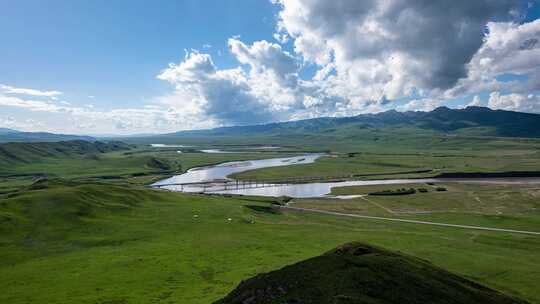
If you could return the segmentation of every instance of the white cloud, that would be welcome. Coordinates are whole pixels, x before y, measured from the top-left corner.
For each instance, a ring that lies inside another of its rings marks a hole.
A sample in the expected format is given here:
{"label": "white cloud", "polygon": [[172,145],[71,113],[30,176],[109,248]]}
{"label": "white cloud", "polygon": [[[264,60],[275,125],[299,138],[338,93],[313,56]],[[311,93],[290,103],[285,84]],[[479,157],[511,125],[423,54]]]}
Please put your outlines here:
{"label": "white cloud", "polygon": [[267,72],[277,80],[283,82],[296,81],[299,66],[297,61],[292,55],[285,51],[277,44],[270,43],[264,40],[255,42],[250,46],[248,46],[239,40],[234,38],[230,38],[228,43],[232,53],[240,63],[249,65],[253,73],[263,74]]}
{"label": "white cloud", "polygon": [[[491,91],[507,89],[515,91],[523,91],[540,89],[540,82],[535,82],[534,79],[540,79],[540,19],[528,23],[520,24],[509,22],[490,22],[486,25],[488,31],[485,36],[483,45],[474,56],[469,64],[468,76],[460,80],[456,86],[448,91],[446,95],[450,97],[466,94],[475,94],[484,91]],[[529,84],[517,81],[509,82],[498,82],[495,77],[505,74],[529,75],[532,79]]]}
{"label": "white cloud", "polygon": [[471,101],[471,102],[466,105],[468,106],[482,106],[482,103],[480,97],[477,95],[475,95]]}
{"label": "white cloud", "polygon": [[0,117],[0,126],[3,127],[12,129],[20,131],[28,131],[43,130],[47,127],[44,123],[30,118],[24,119],[17,119],[11,116],[4,117]]}
{"label": "white cloud", "polygon": [[55,96],[62,95],[63,93],[59,91],[51,90],[53,91],[42,91],[34,89],[24,88],[19,88],[2,84],[0,84],[0,90],[5,94],[18,94],[34,96],[47,97],[55,98]]}
{"label": "white cloud", "polygon": [[397,108],[400,110],[403,111],[431,111],[438,107],[442,106],[442,102],[441,100],[433,99],[425,98],[427,99],[418,99],[412,100],[405,104]]}
{"label": "white cloud", "polygon": [[267,122],[272,119],[272,114],[268,110],[267,100],[257,98],[253,93],[249,85],[247,76],[241,68],[219,70],[214,64],[210,55],[194,51],[187,54],[184,60],[177,65],[171,64],[156,77],[165,80],[175,85],[176,92],[167,98],[162,98],[162,101],[176,108],[186,109],[194,114],[199,115],[199,119],[206,119],[206,116],[223,124],[237,123],[242,124]]}
{"label": "white cloud", "polygon": [[[393,0],[378,1],[316,0],[274,0],[280,8],[274,37],[278,43],[262,40],[246,44],[238,36],[228,39],[229,52],[240,65],[224,70],[215,65],[211,55],[191,49],[178,64],[171,64],[156,76],[175,87],[169,94],[152,98],[149,104],[136,108],[117,108],[107,112],[57,99],[63,92],[18,88],[0,84],[0,106],[16,108],[68,117],[71,125],[81,129],[103,128],[105,132],[144,132],[204,128],[225,125],[249,124],[324,116],[340,116],[374,112],[396,107],[395,99],[412,100],[396,109],[428,111],[445,104],[445,98],[472,99],[469,105],[481,105],[480,92],[490,92],[489,105],[494,108],[538,112],[538,96],[528,93],[540,89],[540,20],[522,24],[507,22],[520,15],[516,8],[517,2],[484,0],[454,2],[436,1],[428,5],[419,1]],[[526,75],[529,81],[498,82],[496,77],[504,74]],[[310,79],[302,71],[313,67],[317,69]],[[222,49],[215,52],[221,57]],[[212,48],[206,44],[201,49]]]}
{"label": "white cloud", "polygon": [[527,112],[540,113],[540,96],[531,94],[527,95],[514,93],[502,95],[498,92],[492,92],[489,97],[488,106],[493,109],[498,109],[514,111]]}
{"label": "white cloud", "polygon": [[215,66],[210,55],[193,51],[188,53],[180,64],[172,64],[158,75],[159,79],[165,80],[175,85],[175,92],[170,96],[160,98],[161,102],[176,108],[192,109],[202,119],[210,119],[218,125],[248,124],[323,116],[339,116],[355,114],[364,111],[380,111],[379,107],[373,104],[373,101],[346,100],[341,96],[340,88],[327,81],[326,76],[319,73],[311,80],[303,80],[299,78],[300,60],[283,49],[280,45],[263,40],[248,45],[236,38],[231,38],[228,42],[231,53],[242,66],[232,69],[220,69]]}
{"label": "white cloud", "polygon": [[273,38],[279,42],[279,43],[284,44],[288,42],[289,40],[289,36],[286,34],[273,33]]}
{"label": "white cloud", "polygon": [[0,95],[0,106],[6,106],[13,107],[24,108],[31,111],[36,111],[57,112],[61,111],[65,108],[46,101],[33,100],[29,100],[17,97],[10,96]]}
{"label": "white cloud", "polygon": [[216,125],[210,120],[201,120],[199,116],[192,116],[193,112],[189,112],[182,108],[177,109],[163,105],[150,105],[140,108],[117,108],[110,111],[95,110],[93,106],[86,105],[82,107],[72,105],[66,101],[55,102],[26,99],[17,97],[0,95],[0,109],[21,109],[34,112],[39,119],[16,119],[12,117],[0,119],[0,126],[17,128],[23,130],[44,130],[56,132],[79,133],[112,132],[124,133],[145,132],[168,132],[196,128],[208,128]]}
{"label": "white cloud", "polygon": [[484,26],[492,16],[506,16],[513,6],[511,1],[462,1],[448,5],[447,1],[434,2],[427,6],[422,2],[396,0],[380,1],[372,1],[280,0],[282,8],[279,14],[279,32],[289,34],[294,41],[295,51],[308,61],[324,67],[332,65],[335,70],[335,76],[329,76],[326,80],[340,96],[347,100],[381,100],[385,98],[393,99],[411,95],[415,90],[425,96],[431,92],[451,88],[459,78],[467,76],[467,64],[482,44]]}

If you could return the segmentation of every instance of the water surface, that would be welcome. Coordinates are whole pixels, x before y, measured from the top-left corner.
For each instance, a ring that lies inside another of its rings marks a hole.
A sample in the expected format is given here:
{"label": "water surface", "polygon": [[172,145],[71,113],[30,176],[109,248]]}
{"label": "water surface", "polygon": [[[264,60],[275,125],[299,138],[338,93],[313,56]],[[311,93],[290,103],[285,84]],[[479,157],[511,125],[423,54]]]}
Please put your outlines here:
{"label": "water surface", "polygon": [[[540,178],[446,178],[442,179],[432,178],[406,179],[364,180],[333,182],[318,182],[298,184],[267,184],[263,187],[259,186],[253,188],[235,189],[235,183],[230,183],[225,191],[223,181],[232,179],[226,177],[232,174],[262,168],[313,163],[317,159],[326,154],[308,154],[302,156],[245,161],[227,162],[219,165],[193,168],[184,173],[158,182],[152,185],[174,191],[191,192],[209,192],[213,193],[279,197],[286,196],[297,198],[318,197],[328,196],[334,187],[359,186],[403,184],[444,182],[476,183],[481,184],[540,184]],[[338,196],[343,199],[352,198],[356,196]],[[242,182],[239,182],[239,188],[241,188]],[[168,185],[170,184],[185,184],[183,185]],[[205,183],[204,185],[195,183]]]}
{"label": "water surface", "polygon": [[[153,184],[155,186],[174,183],[195,183],[215,181],[221,181],[227,179],[231,180],[227,176],[235,173],[262,168],[312,163],[324,154],[308,154],[308,155],[292,157],[266,159],[245,161],[228,162],[213,166],[199,167],[188,170],[186,173],[163,180]],[[195,189],[183,189],[187,192],[200,191],[200,187],[182,187],[184,188],[197,188]],[[176,188],[163,187],[172,190],[177,190],[181,187],[169,186]]]}

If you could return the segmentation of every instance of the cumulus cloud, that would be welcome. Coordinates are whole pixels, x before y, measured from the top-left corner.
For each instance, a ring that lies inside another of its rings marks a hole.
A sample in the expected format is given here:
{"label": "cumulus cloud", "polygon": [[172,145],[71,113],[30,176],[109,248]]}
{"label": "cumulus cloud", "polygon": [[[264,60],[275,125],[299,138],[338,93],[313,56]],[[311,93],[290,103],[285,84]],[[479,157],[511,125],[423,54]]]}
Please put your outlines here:
{"label": "cumulus cloud", "polygon": [[498,92],[492,92],[489,97],[488,106],[493,109],[498,109],[515,111],[526,112],[540,112],[540,96],[531,94],[526,95],[514,93],[503,95]]}
{"label": "cumulus cloud", "polygon": [[479,96],[477,95],[475,95],[471,101],[471,102],[468,103],[467,106],[482,106],[482,102]]}
{"label": "cumulus cloud", "polygon": [[228,42],[231,53],[242,66],[232,69],[220,69],[216,67],[210,55],[194,51],[188,53],[181,63],[170,65],[156,77],[175,85],[175,91],[171,96],[162,98],[160,101],[171,106],[198,110],[197,115],[211,119],[218,125],[245,124],[255,124],[275,121],[316,117],[321,115],[338,116],[354,114],[360,109],[374,111],[373,107],[366,106],[371,100],[357,104],[353,101],[346,100],[335,86],[327,82],[320,73],[312,79],[304,80],[299,77],[299,72],[302,66],[300,60],[277,44],[262,40],[248,45],[236,38],[231,38]]}
{"label": "cumulus cloud", "polygon": [[400,110],[403,111],[431,111],[438,107],[442,106],[442,100],[432,99],[427,98],[425,99],[418,99],[412,100],[405,104],[397,108]]}
{"label": "cumulus cloud", "polygon": [[272,113],[268,111],[267,103],[253,95],[245,73],[241,68],[219,70],[214,64],[210,55],[194,51],[187,54],[184,60],[178,64],[172,64],[158,75],[159,79],[165,80],[175,85],[176,91],[173,95],[162,100],[172,106],[184,108],[194,113],[207,116],[225,124],[236,123],[243,124],[265,122],[272,119]]}
{"label": "cumulus cloud", "polygon": [[53,98],[56,96],[64,94],[62,92],[53,90],[49,91],[43,91],[34,89],[26,88],[19,88],[2,84],[0,84],[0,91],[1,91],[6,94],[18,94],[36,96],[45,97],[49,97]]}
{"label": "cumulus cloud", "polygon": [[[530,53],[536,52],[535,24],[520,25],[505,21],[489,22],[496,17],[500,20],[512,18],[517,10],[516,2],[487,0],[451,3],[435,2],[428,5],[420,1],[373,1],[275,0],[281,9],[278,15],[277,31],[273,38],[284,44],[290,39],[294,47],[294,52],[287,51],[279,44],[262,40],[247,44],[236,37],[228,39],[229,52],[241,64],[235,69],[220,69],[214,64],[210,55],[192,51],[178,64],[171,65],[157,77],[175,85],[174,98],[165,98],[172,107],[182,106],[198,110],[197,115],[207,117],[217,124],[244,124],[325,116],[339,116],[381,111],[393,107],[392,100],[414,98],[398,109],[407,110],[429,110],[444,104],[444,98],[462,97],[474,91],[470,87],[489,91],[515,88],[515,83],[499,83],[495,77],[503,72],[514,71],[532,72],[537,68],[524,69]],[[520,55],[529,54],[523,59],[505,63],[499,60],[500,68],[490,67],[494,71],[478,70],[490,56],[492,61],[514,55],[500,50],[501,40],[513,40]],[[318,67],[313,77],[306,79],[301,76],[303,67],[313,63]],[[478,81],[477,75],[489,75]],[[501,36],[518,37],[501,39]]]}
{"label": "cumulus cloud", "polygon": [[[468,75],[459,81],[457,85],[446,93],[450,97],[466,94],[475,94],[484,91],[496,91],[506,89],[517,91],[539,90],[540,86],[540,38],[540,19],[528,23],[520,24],[509,22],[488,22],[483,45],[474,56],[469,64]],[[498,82],[495,77],[506,74],[525,75],[530,76],[530,81],[526,83],[516,81],[510,82]]]}
{"label": "cumulus cloud", "polygon": [[[22,108],[32,111],[68,116],[71,124],[83,129],[106,127],[123,132],[147,132],[151,130],[174,130],[204,128],[225,125],[251,124],[326,116],[341,116],[377,112],[392,108],[404,111],[428,111],[445,104],[445,99],[454,98],[472,101],[467,105],[481,105],[480,93],[492,92],[487,103],[493,108],[533,112],[540,112],[538,96],[530,93],[540,90],[540,19],[522,24],[515,22],[520,15],[519,2],[507,0],[446,1],[370,0],[272,0],[279,8],[273,42],[263,40],[247,43],[236,37],[228,39],[228,52],[239,63],[236,67],[224,69],[217,67],[210,54],[195,50],[187,51],[185,57],[163,69],[156,77],[171,84],[173,88],[170,93],[152,98],[149,104],[136,108],[117,108],[111,111],[104,111],[57,99],[63,92],[29,89],[0,85],[0,106]],[[504,75],[519,75],[514,81],[497,80]],[[202,49],[210,53],[214,48],[203,44]],[[217,56],[222,56],[221,49],[216,49]],[[395,101],[406,102],[399,107]]]}
{"label": "cumulus cloud", "polygon": [[459,78],[467,76],[467,65],[477,50],[481,47],[485,24],[495,16],[507,16],[515,3],[511,1],[494,1],[490,0],[449,2],[441,1],[432,2],[395,0],[387,1],[371,1],[279,0],[282,9],[279,15],[279,31],[290,35],[294,41],[295,51],[306,60],[324,67],[332,65],[337,75],[329,78],[348,100],[361,99],[380,100],[383,96],[392,99],[411,94],[414,89],[421,91],[451,88]]}

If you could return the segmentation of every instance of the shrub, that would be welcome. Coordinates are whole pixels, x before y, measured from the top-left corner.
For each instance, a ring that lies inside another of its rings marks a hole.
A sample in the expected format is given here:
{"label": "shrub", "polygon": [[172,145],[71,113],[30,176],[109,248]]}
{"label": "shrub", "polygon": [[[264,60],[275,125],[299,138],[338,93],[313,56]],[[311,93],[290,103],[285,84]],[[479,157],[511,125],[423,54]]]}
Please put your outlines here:
{"label": "shrub", "polygon": [[168,170],[170,169],[170,165],[165,161],[152,157],[146,162],[147,167],[163,170]]}
{"label": "shrub", "polygon": [[416,193],[416,190],[413,188],[408,188],[410,189],[401,188],[403,189],[391,190],[386,190],[374,192],[369,193],[369,195],[377,195],[382,196],[389,195],[387,196],[396,195],[407,195]]}

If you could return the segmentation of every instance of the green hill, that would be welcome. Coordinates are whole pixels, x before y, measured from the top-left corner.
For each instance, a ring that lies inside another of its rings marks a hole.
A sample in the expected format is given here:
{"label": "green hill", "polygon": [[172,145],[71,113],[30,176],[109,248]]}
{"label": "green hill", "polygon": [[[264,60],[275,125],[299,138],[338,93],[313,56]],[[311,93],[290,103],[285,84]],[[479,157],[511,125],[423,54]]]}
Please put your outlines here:
{"label": "green hill", "polygon": [[[94,240],[92,235],[97,234],[106,229],[106,225],[101,226],[98,219],[119,214],[123,214],[152,197],[152,192],[144,191],[108,184],[92,183],[80,183],[59,179],[41,179],[28,187],[27,191],[22,191],[10,195],[1,201],[0,208],[0,240],[4,245],[8,243],[26,248],[33,254],[46,255],[55,252],[63,252],[101,245],[107,245],[107,240]],[[10,251],[4,250],[0,254],[4,258],[9,257],[14,261],[25,260],[26,255],[16,256],[5,255]],[[0,262],[0,266],[5,263]]]}
{"label": "green hill", "polygon": [[324,254],[272,272],[258,275],[241,283],[237,288],[224,298],[214,303],[221,304],[239,304],[316,303],[320,304],[355,303],[380,304],[401,303],[440,303],[451,304],[488,303],[492,304],[503,303],[526,303],[528,302],[498,292],[437,267],[424,260],[359,243],[349,243]]}
{"label": "green hill", "polygon": [[62,157],[80,155],[89,155],[115,151],[126,150],[131,147],[123,142],[114,141],[110,142],[92,142],[80,140],[75,141],[47,142],[23,143],[8,143],[0,144],[0,164],[6,165],[11,165],[21,163],[28,163],[46,158]]}

